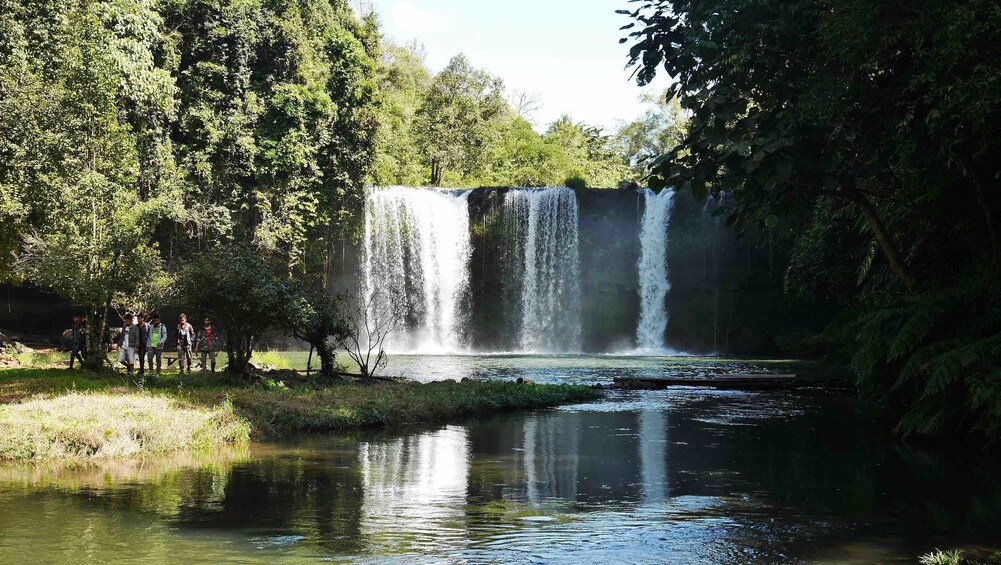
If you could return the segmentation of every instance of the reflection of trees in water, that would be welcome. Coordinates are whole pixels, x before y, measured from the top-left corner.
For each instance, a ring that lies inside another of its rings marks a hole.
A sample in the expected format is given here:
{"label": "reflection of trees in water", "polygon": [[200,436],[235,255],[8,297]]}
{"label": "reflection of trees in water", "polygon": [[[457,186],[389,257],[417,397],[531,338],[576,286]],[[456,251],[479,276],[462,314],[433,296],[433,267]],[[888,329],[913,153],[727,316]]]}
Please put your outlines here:
{"label": "reflection of trees in water", "polygon": [[[777,524],[824,521],[827,525],[817,532],[816,544],[866,535],[901,537],[921,546],[934,534],[952,533],[991,538],[1001,534],[1001,488],[996,480],[998,466],[980,454],[954,450],[924,451],[895,442],[877,428],[859,410],[858,404],[846,394],[773,393],[705,396],[695,400],[675,403],[670,414],[669,437],[684,444],[671,444],[669,473],[670,495],[720,496],[747,496]],[[801,544],[789,550],[803,553]]]}
{"label": "reflection of trees in water", "polygon": [[[206,561],[229,552],[255,550],[247,540],[284,536],[304,536],[287,550],[289,555],[369,555],[374,551],[411,551],[429,555],[448,555],[518,529],[519,516],[587,513],[586,521],[605,511],[629,513],[630,519],[698,519],[707,513],[727,519],[728,529],[717,534],[738,545],[758,544],[767,555],[801,556],[866,535],[876,540],[892,537],[917,546],[937,535],[976,542],[1001,535],[1001,485],[996,479],[998,466],[981,455],[924,451],[890,442],[865,422],[850,399],[823,395],[774,393],[770,394],[701,393],[689,397],[680,392],[658,405],[651,394],[636,411],[545,411],[473,420],[463,425],[366,441],[330,437],[301,440],[291,447],[257,447],[252,461],[114,463],[111,468],[75,470],[0,467],[0,563],[31,553],[41,556],[77,555],[87,551],[97,562],[117,557],[125,544],[131,556],[157,561]],[[609,530],[598,522],[595,534],[609,536]]]}
{"label": "reflection of trees in water", "polygon": [[[350,440],[319,439],[300,443],[294,448],[276,453],[261,453],[254,460],[234,465],[221,474],[197,470],[186,473],[166,485],[182,489],[182,503],[173,521],[175,525],[188,529],[250,530],[262,536],[300,535],[310,540],[311,546],[334,552],[356,551],[358,547],[358,526],[361,484],[356,457],[357,442]],[[145,484],[135,488],[131,496],[142,497]]]}

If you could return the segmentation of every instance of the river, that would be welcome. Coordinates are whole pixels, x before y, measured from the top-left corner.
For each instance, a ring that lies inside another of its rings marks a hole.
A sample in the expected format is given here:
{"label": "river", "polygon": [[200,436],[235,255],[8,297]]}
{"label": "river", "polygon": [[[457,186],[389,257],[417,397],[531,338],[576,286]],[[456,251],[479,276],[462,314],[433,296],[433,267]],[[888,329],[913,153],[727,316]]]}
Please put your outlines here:
{"label": "river", "polygon": [[[681,388],[662,391],[614,391],[603,401],[529,413],[489,414],[439,427],[296,437],[286,441],[253,444],[248,451],[78,469],[56,466],[0,467],[0,562],[146,563],[208,562],[547,563],[621,563],[874,562],[909,560],[936,547],[986,546],[1001,539],[1001,467],[972,452],[920,450],[880,434],[851,394],[821,390],[749,392]],[[555,358],[496,356],[397,359],[396,370],[407,374],[423,364],[430,378],[530,378],[537,381],[603,381],[617,374],[656,371],[687,374],[775,368],[776,362],[731,361],[701,358],[559,357]]]}

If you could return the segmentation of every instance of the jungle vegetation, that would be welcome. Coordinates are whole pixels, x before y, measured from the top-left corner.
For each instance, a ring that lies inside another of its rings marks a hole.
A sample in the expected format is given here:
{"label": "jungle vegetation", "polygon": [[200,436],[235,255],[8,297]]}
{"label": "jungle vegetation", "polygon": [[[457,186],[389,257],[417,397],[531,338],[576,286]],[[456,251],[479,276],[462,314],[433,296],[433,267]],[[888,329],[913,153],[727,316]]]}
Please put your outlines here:
{"label": "jungle vegetation", "polygon": [[228,348],[243,365],[262,330],[281,329],[327,343],[343,332],[335,317],[308,329],[296,325],[304,312],[330,312],[331,304],[311,304],[324,288],[343,241],[358,237],[365,185],[514,186],[558,185],[612,187],[631,181],[714,196],[725,222],[746,238],[767,241],[785,267],[785,293],[841,312],[825,336],[852,368],[864,397],[875,400],[902,435],[955,433],[994,437],[1001,427],[1001,266],[999,109],[1001,105],[1001,9],[989,0],[935,0],[919,4],[850,0],[643,0],[620,16],[640,86],[666,72],[674,81],[665,93],[648,93],[650,111],[613,132],[564,117],[549,125],[533,124],[537,101],[459,54],[437,74],[428,69],[420,45],[396,45],[382,38],[375,13],[356,13],[345,0],[43,0],[0,5],[0,280],[46,287],[89,312],[91,349],[97,351],[115,310],[140,310],[188,296],[231,323]]}
{"label": "jungle vegetation", "polygon": [[878,402],[901,434],[971,434],[990,439],[1001,430],[1001,233],[998,226],[1001,145],[996,134],[1001,125],[1001,7],[985,0],[888,3],[870,0],[828,1],[806,0],[650,0],[624,11],[630,63],[641,86],[663,71],[675,80],[669,90],[691,117],[682,141],[651,163],[650,186],[690,190],[698,197],[726,192],[725,222],[750,237],[765,235],[791,244],[785,287],[788,293],[837,302],[841,313],[830,330],[855,374],[863,396]]}
{"label": "jungle vegetation", "polygon": [[[145,311],[162,304],[194,305],[224,320],[233,369],[244,368],[262,331],[276,328],[304,335],[300,317],[330,310],[330,305],[309,303],[327,283],[336,250],[358,234],[365,184],[467,186],[482,184],[555,185],[573,179],[579,184],[609,187],[638,176],[635,157],[620,150],[641,145],[564,117],[539,134],[525,118],[538,106],[530,96],[507,92],[501,79],[477,68],[460,53],[437,75],[428,70],[418,45],[398,46],[382,39],[375,13],[358,13],[344,0],[304,0],[290,3],[261,0],[46,0],[0,5],[0,197],[0,281],[30,282],[87,309],[91,358],[98,364],[106,329],[125,311]],[[325,338],[309,328],[314,343],[336,342],[342,325],[327,319]],[[320,359],[332,370],[332,356],[324,349]],[[644,130],[622,134],[628,136],[656,135]]]}

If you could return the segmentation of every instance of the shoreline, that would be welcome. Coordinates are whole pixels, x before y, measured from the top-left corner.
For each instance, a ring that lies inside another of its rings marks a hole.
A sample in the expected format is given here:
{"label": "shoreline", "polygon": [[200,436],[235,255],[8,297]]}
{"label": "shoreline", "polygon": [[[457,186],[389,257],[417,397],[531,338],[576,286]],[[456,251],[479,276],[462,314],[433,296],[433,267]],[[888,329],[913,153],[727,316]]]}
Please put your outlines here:
{"label": "shoreline", "polygon": [[[46,369],[0,369],[0,421],[8,422],[8,430],[0,444],[0,462],[71,460],[81,461],[136,457],[170,454],[192,449],[212,449],[298,434],[440,423],[475,415],[554,407],[603,398],[603,392],[584,385],[554,384],[520,384],[502,381],[341,383],[317,381],[290,386],[272,381],[252,384],[224,374],[184,375],[169,373],[141,388],[130,384],[122,374]],[[232,428],[217,434],[203,423],[209,415],[232,415]],[[175,436],[188,422],[195,427],[187,446]],[[148,425],[149,413],[160,415],[156,423]]]}

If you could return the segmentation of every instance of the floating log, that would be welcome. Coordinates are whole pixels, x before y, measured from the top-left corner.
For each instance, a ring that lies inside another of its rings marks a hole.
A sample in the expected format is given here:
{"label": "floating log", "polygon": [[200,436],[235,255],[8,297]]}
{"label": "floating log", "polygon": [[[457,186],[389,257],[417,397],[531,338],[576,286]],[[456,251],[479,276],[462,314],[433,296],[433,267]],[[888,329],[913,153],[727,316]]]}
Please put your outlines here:
{"label": "floating log", "polygon": [[760,374],[723,374],[704,377],[614,377],[614,387],[618,388],[657,389],[680,386],[685,387],[706,387],[722,389],[740,389],[744,390],[759,389],[783,389],[807,386],[817,386],[817,381],[798,380],[794,374],[774,374],[770,373]]}

